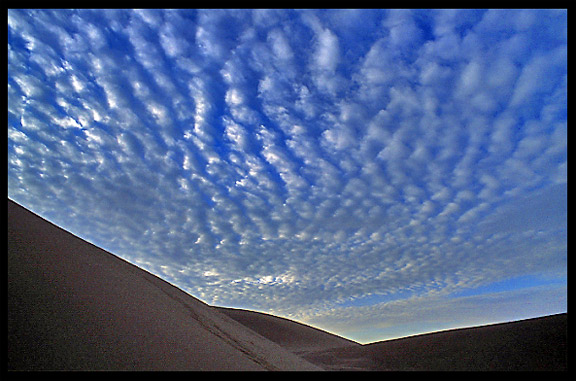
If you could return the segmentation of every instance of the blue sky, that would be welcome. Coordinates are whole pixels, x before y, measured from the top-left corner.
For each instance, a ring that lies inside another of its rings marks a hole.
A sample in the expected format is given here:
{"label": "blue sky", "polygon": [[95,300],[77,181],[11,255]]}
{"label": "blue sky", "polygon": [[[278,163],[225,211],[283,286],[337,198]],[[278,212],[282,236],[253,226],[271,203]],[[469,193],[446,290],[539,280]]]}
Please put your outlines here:
{"label": "blue sky", "polygon": [[309,323],[364,343],[434,330],[566,312],[567,303],[567,10],[108,10],[8,10],[8,196],[47,219],[161,277],[209,303],[264,311]]}

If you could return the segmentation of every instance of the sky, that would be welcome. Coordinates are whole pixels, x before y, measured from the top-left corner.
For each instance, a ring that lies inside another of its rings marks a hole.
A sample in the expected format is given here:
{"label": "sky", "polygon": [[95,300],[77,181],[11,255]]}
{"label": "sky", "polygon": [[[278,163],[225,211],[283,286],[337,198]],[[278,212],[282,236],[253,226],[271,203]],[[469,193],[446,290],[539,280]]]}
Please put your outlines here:
{"label": "sky", "polygon": [[451,328],[508,321],[567,311],[567,10],[370,10],[120,10],[8,10],[8,15],[8,197],[65,229],[157,275],[210,304],[256,310],[301,321],[363,343]]}

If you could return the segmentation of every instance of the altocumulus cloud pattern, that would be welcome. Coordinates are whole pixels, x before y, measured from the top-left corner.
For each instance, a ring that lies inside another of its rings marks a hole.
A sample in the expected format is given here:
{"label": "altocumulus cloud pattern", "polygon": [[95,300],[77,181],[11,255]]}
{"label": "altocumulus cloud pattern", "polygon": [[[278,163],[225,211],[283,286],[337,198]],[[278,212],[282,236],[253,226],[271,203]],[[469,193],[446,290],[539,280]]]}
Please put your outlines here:
{"label": "altocumulus cloud pattern", "polygon": [[563,10],[325,10],[166,10],[8,10],[8,183],[9,197],[71,231],[159,275],[209,303],[268,311],[317,324],[359,340],[377,339],[421,329],[558,312],[566,309],[567,51],[567,12]]}

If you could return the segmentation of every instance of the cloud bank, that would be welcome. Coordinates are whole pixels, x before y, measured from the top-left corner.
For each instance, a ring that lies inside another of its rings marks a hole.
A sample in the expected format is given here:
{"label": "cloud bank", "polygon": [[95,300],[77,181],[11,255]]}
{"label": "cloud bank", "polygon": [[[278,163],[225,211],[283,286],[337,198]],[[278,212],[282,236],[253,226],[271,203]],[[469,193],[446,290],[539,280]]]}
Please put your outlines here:
{"label": "cloud bank", "polygon": [[[567,93],[567,12],[562,10],[330,10],[326,11],[254,10],[77,10],[8,10],[8,196],[71,231],[159,275],[210,303],[256,309],[311,321],[370,295],[379,300],[444,300],[455,313],[466,308],[449,298],[452,293],[526,275],[566,279]],[[365,313],[351,305],[345,310],[357,317]]]}

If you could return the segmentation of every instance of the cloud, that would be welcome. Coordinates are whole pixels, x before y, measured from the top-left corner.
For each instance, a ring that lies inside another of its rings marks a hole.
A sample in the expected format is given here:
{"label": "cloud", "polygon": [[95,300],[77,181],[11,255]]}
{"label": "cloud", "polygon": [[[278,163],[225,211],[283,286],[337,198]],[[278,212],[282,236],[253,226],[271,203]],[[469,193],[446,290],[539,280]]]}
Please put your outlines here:
{"label": "cloud", "polygon": [[209,302],[288,314],[339,313],[342,304],[370,295],[401,299],[410,296],[411,309],[439,293],[468,288],[514,276],[560,270],[565,264],[566,231],[560,204],[548,218],[525,217],[520,206],[548,199],[559,201],[566,184],[567,146],[566,16],[564,12],[546,11],[539,18],[531,11],[420,11],[329,10],[325,11],[144,10],[8,11],[8,196],[72,231],[144,267]]}
{"label": "cloud", "polygon": [[318,34],[318,45],[316,54],[315,63],[320,69],[330,71],[335,71],[339,62],[339,46],[337,37],[328,29],[323,29]]}
{"label": "cloud", "polygon": [[[484,220],[479,226],[480,230],[489,229],[495,232],[504,232],[508,231],[525,232],[535,228],[540,229],[545,226],[548,230],[562,227],[566,221],[567,191],[566,186],[559,184],[544,189],[514,201],[506,205],[495,214],[489,218]],[[524,205],[530,205],[530,208],[525,208]]]}
{"label": "cloud", "polygon": [[561,78],[558,74],[565,72],[566,67],[567,51],[565,47],[560,47],[541,55],[534,56],[523,68],[518,80],[518,84],[515,86],[511,101],[511,106],[516,106],[520,104],[526,104],[530,98],[550,92]]}

